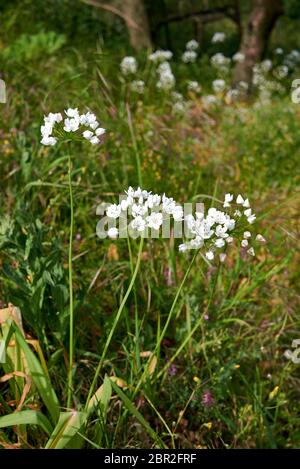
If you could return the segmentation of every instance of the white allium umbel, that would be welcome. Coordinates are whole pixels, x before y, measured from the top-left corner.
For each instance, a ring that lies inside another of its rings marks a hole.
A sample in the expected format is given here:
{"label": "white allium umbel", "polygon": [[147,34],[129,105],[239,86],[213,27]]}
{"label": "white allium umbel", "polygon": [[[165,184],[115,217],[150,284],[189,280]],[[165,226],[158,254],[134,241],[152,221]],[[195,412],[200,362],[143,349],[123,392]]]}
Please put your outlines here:
{"label": "white allium umbel", "polygon": [[191,40],[186,43],[186,50],[193,51],[197,50],[199,46],[199,42],[194,39]]}
{"label": "white allium umbel", "polygon": [[134,80],[133,82],[132,80],[130,87],[132,91],[137,93],[139,94],[144,94],[145,84],[143,80]]}
{"label": "white allium umbel", "polygon": [[[190,249],[201,248],[204,250],[206,259],[210,261],[216,258],[216,253],[220,262],[224,262],[226,258],[226,252],[228,245],[235,242],[251,256],[255,256],[255,252],[252,240],[252,232],[250,226],[254,221],[255,217],[250,208],[246,208],[244,213],[236,209],[237,205],[246,207],[250,207],[249,200],[240,195],[235,199],[233,194],[227,193],[224,198],[223,207],[226,210],[219,210],[213,207],[208,209],[207,214],[201,213],[190,214],[185,216],[185,220],[189,240],[179,246],[179,251],[184,252]],[[261,242],[265,239],[261,235],[257,235],[254,242],[257,241]]]}
{"label": "white allium umbel", "polygon": [[192,63],[196,61],[197,57],[197,53],[193,50],[188,50],[184,52],[182,56],[182,61],[185,63]]}
{"label": "white allium umbel", "polygon": [[121,71],[126,77],[126,75],[135,74],[137,71],[137,62],[135,58],[130,56],[128,56],[123,58],[120,65]]}
{"label": "white allium umbel", "polygon": [[213,35],[212,39],[212,43],[220,43],[224,42],[226,38],[226,34],[223,32],[217,32]]}
{"label": "white allium umbel", "polygon": [[284,354],[285,357],[290,360],[295,364],[299,364],[300,362],[300,339],[294,339],[292,343],[292,348],[296,350],[290,351],[292,350],[286,350]]}
{"label": "white allium umbel", "polygon": [[[65,117],[60,113],[50,113],[46,116],[44,116],[44,123],[41,127],[41,133],[42,137],[41,144],[48,146],[52,146],[56,144],[58,139],[58,134],[61,138],[61,132],[62,130],[68,133],[80,131],[84,127],[85,129],[82,133],[83,138],[87,140],[94,145],[101,143],[101,137],[105,134],[105,129],[100,126],[95,114],[88,112],[84,114],[79,114],[78,108],[69,108],[64,111]],[[55,130],[57,136],[51,135]],[[60,132],[56,131],[60,130]]]}
{"label": "white allium umbel", "polygon": [[218,69],[224,71],[228,70],[229,67],[231,62],[231,59],[223,55],[225,54],[222,53],[215,53],[210,59],[211,64],[213,67]]}
{"label": "white allium umbel", "polygon": [[202,99],[203,106],[206,108],[208,108],[213,105],[217,105],[218,103],[218,98],[214,95],[205,95],[207,96],[203,96]]}
{"label": "white allium umbel", "polygon": [[[129,230],[137,233],[141,233],[148,228],[156,230],[160,230],[164,220],[167,216],[171,216],[176,221],[181,221],[183,218],[183,208],[175,202],[173,198],[169,198],[165,194],[161,195],[143,190],[139,187],[136,190],[130,186],[125,193],[126,195],[119,204],[112,204],[107,207],[106,212],[106,216],[116,220],[120,218],[127,219],[127,226]],[[109,237],[112,233],[115,238],[118,232],[114,231],[108,232]]]}
{"label": "white allium umbel", "polygon": [[184,231],[180,230],[180,237],[184,236],[185,241],[179,245],[179,252],[185,252],[192,249],[201,249],[208,262],[217,259],[221,262],[225,261],[230,244],[237,244],[243,252],[255,257],[254,245],[258,242],[265,242],[264,238],[260,235],[255,236],[250,225],[248,218],[250,208],[237,214],[236,207],[250,204],[248,200],[240,195],[236,198],[228,192],[225,196],[223,206],[224,210],[220,210],[214,207],[209,208],[207,213],[199,212],[184,214],[184,209],[172,198],[165,195],[154,194],[140,188],[135,189],[130,186],[119,204],[111,204],[106,209],[106,216],[114,221],[120,220],[120,229],[109,227],[108,236],[113,238],[131,233],[144,236],[149,234],[147,230],[152,229],[159,233],[165,221],[170,217],[175,222],[183,223]]}
{"label": "white allium umbel", "polygon": [[187,85],[188,90],[193,92],[197,93],[201,92],[201,85],[196,81],[189,81],[188,80]]}
{"label": "white allium umbel", "polygon": [[237,52],[233,55],[232,59],[234,62],[238,62],[240,63],[244,62],[245,58],[245,54],[240,52]]}
{"label": "white allium umbel", "polygon": [[164,91],[170,91],[175,85],[175,78],[171,70],[171,69],[168,71],[164,71],[160,73],[159,74],[159,79],[156,85],[158,89],[160,89]]}
{"label": "white allium umbel", "polygon": [[172,107],[172,112],[177,115],[182,115],[186,113],[187,108],[187,104],[183,101],[178,101],[174,103]]}
{"label": "white allium umbel", "polygon": [[173,55],[173,54],[171,51],[167,50],[158,50],[153,53],[149,55],[148,59],[153,62],[156,63],[166,61],[171,59]]}
{"label": "white allium umbel", "polygon": [[224,91],[226,87],[226,83],[225,80],[221,79],[217,79],[212,82],[212,86],[215,93],[220,93]]}

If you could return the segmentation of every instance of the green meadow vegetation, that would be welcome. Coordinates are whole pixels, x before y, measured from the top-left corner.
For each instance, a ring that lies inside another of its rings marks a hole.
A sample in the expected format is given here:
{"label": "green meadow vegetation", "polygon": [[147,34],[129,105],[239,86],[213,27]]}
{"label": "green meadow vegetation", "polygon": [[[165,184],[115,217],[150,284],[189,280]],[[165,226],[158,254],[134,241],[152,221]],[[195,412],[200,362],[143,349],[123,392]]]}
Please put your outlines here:
{"label": "green meadow vegetation", "polygon": [[[300,77],[300,35],[297,20],[283,16],[276,25],[263,58],[254,71],[256,81],[251,94],[244,83],[234,89],[231,84],[235,63],[232,57],[239,49],[239,40],[233,24],[227,19],[207,24],[194,58],[183,59],[187,42],[195,37],[191,21],[169,25],[170,44],[159,29],[151,47],[134,51],[122,19],[84,2],[63,0],[59,9],[55,1],[24,1],[0,2],[0,74],[6,85],[7,102],[0,104],[0,338],[5,345],[5,360],[0,360],[0,449],[27,448],[212,448],[300,448],[300,365],[294,352],[292,361],[286,352],[292,349],[292,342],[300,337],[299,301],[300,103],[292,101],[293,81]],[[174,198],[178,204],[203,202],[206,210],[215,206],[222,211],[225,193],[249,198],[256,219],[249,229],[266,240],[255,247],[255,256],[249,255],[241,245],[243,230],[239,231],[223,262],[206,256],[208,249],[178,250],[182,240],[175,238],[98,238],[96,231],[102,203],[115,204],[130,186]],[[42,145],[41,127],[45,116],[51,112],[63,114],[68,108],[94,113],[105,133],[95,145],[78,133],[64,132],[60,126],[55,145]],[[156,49],[172,50],[167,73],[158,71],[160,59],[148,59]],[[124,57],[134,57],[137,68],[133,73],[123,61]],[[221,30],[227,35],[222,41],[212,42],[212,37]],[[164,16],[156,1],[155,17]],[[171,1],[165,1],[165,8],[175,8]]]}

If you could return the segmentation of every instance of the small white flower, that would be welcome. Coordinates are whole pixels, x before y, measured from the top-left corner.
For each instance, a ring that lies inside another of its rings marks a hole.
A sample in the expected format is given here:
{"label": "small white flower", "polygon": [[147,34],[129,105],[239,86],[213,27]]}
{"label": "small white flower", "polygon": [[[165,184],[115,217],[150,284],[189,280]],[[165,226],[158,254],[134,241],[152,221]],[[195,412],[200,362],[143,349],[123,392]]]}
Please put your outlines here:
{"label": "small white flower", "polygon": [[75,119],[79,118],[79,113],[77,108],[73,109],[74,108],[68,108],[65,112],[66,116],[70,118],[75,118]]}
{"label": "small white flower", "polygon": [[41,125],[41,133],[43,136],[47,136],[51,135],[51,134],[53,130],[53,125],[49,123],[45,123],[42,127]]}
{"label": "small white flower", "polygon": [[233,241],[233,237],[229,236],[230,237],[226,238],[226,242],[229,244],[231,244]]}
{"label": "small white flower", "polygon": [[156,85],[158,89],[163,89],[161,90],[167,91],[171,90],[175,85],[175,78],[171,71],[167,72],[167,71],[161,73],[158,81]]}
{"label": "small white flower", "polygon": [[220,262],[223,263],[226,259],[227,255],[224,253],[220,253],[219,256]]}
{"label": "small white flower", "polygon": [[56,144],[57,143],[57,139],[53,137],[49,136],[43,136],[42,140],[41,141],[42,144],[46,146],[52,146]]}
{"label": "small white flower", "polygon": [[109,218],[113,218],[116,219],[120,216],[121,212],[121,206],[116,204],[111,204],[107,209],[106,213]]}
{"label": "small white flower", "polygon": [[243,204],[243,207],[248,208],[250,207],[249,199],[248,198],[246,199],[245,200]]}
{"label": "small white flower", "polygon": [[256,241],[260,242],[261,243],[265,243],[266,241],[264,237],[260,234],[259,233],[256,237]]}
{"label": "small white flower", "polygon": [[250,208],[245,210],[244,209],[244,214],[246,217],[250,217],[252,213],[252,209]]}
{"label": "small white flower", "polygon": [[226,36],[224,32],[217,32],[213,35],[212,39],[212,43],[220,43],[225,41]]}
{"label": "small white flower", "polygon": [[197,57],[197,53],[193,50],[188,50],[184,52],[182,56],[182,61],[185,63],[191,63],[195,62],[195,61]]}
{"label": "small white flower", "polygon": [[220,238],[218,238],[215,242],[215,246],[218,248],[220,248],[224,246],[225,244],[225,243],[224,239]]}
{"label": "small white flower", "polygon": [[248,240],[247,239],[243,239],[241,243],[241,246],[245,248],[246,247],[248,246]]}
{"label": "small white flower", "polygon": [[193,39],[189,41],[188,41],[186,45],[186,49],[192,51],[197,50],[199,46],[199,45],[198,41],[197,41]]}
{"label": "small white flower", "polygon": [[242,52],[238,52],[234,54],[232,58],[233,61],[241,63],[242,62],[244,62],[245,58],[245,54],[241,53]]}
{"label": "small white flower", "polygon": [[207,251],[205,255],[208,260],[213,260],[214,258],[214,253],[211,251]]}
{"label": "small white flower", "polygon": [[90,140],[93,136],[94,135],[93,132],[87,130],[83,132],[83,135],[85,139]]}
{"label": "small white flower", "polygon": [[119,231],[116,227],[111,227],[113,228],[109,228],[108,233],[107,233],[109,238],[113,238],[114,239],[118,237]]}
{"label": "small white flower", "polygon": [[130,224],[130,225],[133,229],[138,231],[140,232],[144,231],[144,230],[146,226],[146,222],[141,216],[137,216]]}
{"label": "small white flower", "polygon": [[121,70],[124,75],[135,74],[137,71],[137,62],[135,58],[133,57],[124,57],[120,65]]}
{"label": "small white flower", "polygon": [[143,94],[144,92],[145,85],[144,81],[140,80],[133,80],[130,86],[131,90],[139,94]]}
{"label": "small white flower", "polygon": [[237,196],[236,203],[241,205],[244,204],[244,200],[243,198],[240,194]]}
{"label": "small white flower", "polygon": [[249,224],[253,224],[256,219],[256,217],[254,214],[252,215],[247,218],[247,220]]}
{"label": "small white flower", "polygon": [[96,130],[99,125],[100,124],[96,121],[91,123],[90,122],[89,126],[92,130]]}
{"label": "small white flower", "polygon": [[171,51],[165,50],[158,50],[148,56],[149,60],[155,63],[164,61],[169,60],[172,58],[173,54]]}
{"label": "small white flower", "polygon": [[100,137],[101,136],[105,134],[106,130],[104,128],[98,127],[95,131],[96,136]]}
{"label": "small white flower", "polygon": [[74,132],[78,130],[80,123],[79,119],[75,118],[66,118],[64,121],[64,130],[67,132]]}
{"label": "small white flower", "polygon": [[251,232],[249,231],[245,231],[243,235],[245,239],[247,239],[251,237]]}
{"label": "small white flower", "polygon": [[230,207],[230,201],[231,203],[233,199],[233,195],[229,193],[227,193],[226,195],[225,193],[225,198],[224,202],[223,207]]}
{"label": "small white flower", "polygon": [[199,83],[196,81],[188,81],[187,86],[188,90],[193,92],[198,93],[201,91],[201,87]]}
{"label": "small white flower", "polygon": [[212,82],[212,86],[215,93],[220,93],[224,91],[226,87],[226,82],[222,79],[217,79]]}
{"label": "small white flower", "polygon": [[152,212],[146,219],[148,223],[149,228],[152,228],[156,230],[160,230],[159,229],[162,224],[163,220],[163,215],[160,213],[156,212]]}
{"label": "small white flower", "polygon": [[90,140],[90,143],[93,145],[95,145],[99,143],[100,141],[98,137],[97,136],[93,136]]}
{"label": "small white flower", "polygon": [[248,249],[247,252],[249,254],[252,256],[255,256],[255,252],[253,248],[254,247],[252,247]]}

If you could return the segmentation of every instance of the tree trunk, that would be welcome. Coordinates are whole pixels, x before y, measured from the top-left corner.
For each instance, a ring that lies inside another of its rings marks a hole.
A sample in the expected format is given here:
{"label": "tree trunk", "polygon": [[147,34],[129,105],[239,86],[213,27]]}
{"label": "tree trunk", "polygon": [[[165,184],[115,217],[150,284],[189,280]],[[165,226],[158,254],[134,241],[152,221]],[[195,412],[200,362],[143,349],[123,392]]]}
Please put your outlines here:
{"label": "tree trunk", "polygon": [[134,49],[139,50],[139,49],[151,47],[151,39],[149,23],[147,13],[144,4],[144,0],[110,0],[106,3],[99,0],[82,0],[82,2],[100,9],[102,9],[122,18],[125,22],[127,27],[131,44]]}
{"label": "tree trunk", "polygon": [[[128,30],[131,45],[135,50],[139,50],[145,48],[151,48],[151,40],[149,24],[148,19],[143,0],[121,0],[119,4],[122,11],[123,11]],[[126,21],[126,17],[130,19],[130,21]]]}
{"label": "tree trunk", "polygon": [[253,70],[253,66],[262,59],[267,46],[270,35],[278,17],[283,13],[282,2],[281,0],[253,0],[251,13],[247,25],[244,30],[242,36],[240,48],[240,52],[244,54],[245,60],[242,62],[237,63],[234,71],[233,86],[237,85],[241,81],[245,81],[251,88]]}

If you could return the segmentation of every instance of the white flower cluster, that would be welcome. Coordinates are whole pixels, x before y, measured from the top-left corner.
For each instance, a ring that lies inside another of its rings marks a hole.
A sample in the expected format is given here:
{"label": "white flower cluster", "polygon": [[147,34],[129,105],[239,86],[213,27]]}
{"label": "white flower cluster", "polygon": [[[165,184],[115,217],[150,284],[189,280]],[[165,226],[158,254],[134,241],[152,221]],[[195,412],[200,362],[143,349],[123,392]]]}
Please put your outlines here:
{"label": "white flower cluster", "polygon": [[212,43],[220,43],[224,42],[226,38],[226,34],[223,32],[217,32],[213,35],[212,39]]}
{"label": "white flower cluster", "polygon": [[61,122],[63,118],[61,113],[49,113],[48,116],[44,116],[44,125],[41,126],[41,133],[42,137],[41,144],[48,146],[52,146],[56,144],[58,140],[54,137],[52,135],[54,125]]}
{"label": "white flower cluster", "polygon": [[159,79],[156,85],[158,89],[160,89],[164,91],[168,91],[175,87],[175,78],[173,74],[170,66],[168,62],[163,62],[158,66],[157,71],[159,75]]}
{"label": "white flower cluster", "polygon": [[294,339],[292,343],[292,348],[296,349],[292,351],[290,350],[286,350],[284,354],[285,357],[290,360],[295,364],[299,364],[300,362],[300,339]]}
{"label": "white flower cluster", "polygon": [[299,64],[300,60],[300,53],[299,51],[294,49],[288,54],[287,55],[284,60],[284,64],[288,66],[291,69],[293,69]]}
{"label": "white flower cluster", "polygon": [[[224,262],[226,255],[225,250],[227,245],[233,243],[235,239],[241,240],[240,246],[247,251],[248,255],[255,256],[254,248],[250,245],[252,234],[248,226],[254,222],[256,217],[252,212],[249,201],[240,195],[235,199],[237,208],[232,207],[233,195],[229,193],[225,195],[223,206],[226,211],[210,208],[206,216],[201,212],[184,216],[183,206],[177,204],[175,200],[164,195],[153,194],[140,188],[136,189],[129,187],[125,196],[119,204],[111,204],[106,209],[107,217],[116,220],[123,217],[127,222],[125,229],[138,234],[146,234],[146,230],[150,228],[159,231],[166,217],[171,216],[175,222],[184,222],[186,226],[189,240],[179,245],[179,251],[184,252],[190,249],[197,249],[205,247],[205,255],[208,260],[214,260],[215,252],[218,251],[220,261]],[[108,229],[108,237],[117,238],[121,233],[115,226]],[[259,234],[255,237],[256,242],[265,243],[263,236]],[[127,215],[131,216],[128,222],[127,220]]]}
{"label": "white flower cluster", "polygon": [[186,43],[186,50],[193,51],[197,50],[199,47],[199,42],[194,39],[191,40]]}
{"label": "white flower cluster", "polygon": [[135,58],[130,56],[128,56],[123,58],[120,65],[121,71],[125,76],[131,74],[135,74],[137,71],[137,62]]}
{"label": "white flower cluster", "polygon": [[212,82],[212,87],[215,93],[221,93],[225,90],[226,86],[226,84],[225,80],[221,79],[217,79]]}
{"label": "white flower cluster", "polygon": [[173,53],[171,51],[167,50],[158,50],[148,56],[149,60],[155,63],[163,62],[164,61],[169,60],[173,57]]}
{"label": "white flower cluster", "polygon": [[182,56],[182,61],[185,63],[194,63],[196,61],[197,57],[197,53],[193,50],[188,50],[184,52]]}
{"label": "white flower cluster", "polygon": [[[129,224],[129,228],[135,232],[142,233],[148,228],[159,230],[163,222],[163,215],[171,215],[175,221],[181,221],[183,218],[183,210],[181,206],[176,204],[173,198],[169,198],[164,193],[162,196],[157,194],[143,190],[139,186],[136,190],[131,187],[130,186],[126,192],[127,197],[122,200],[120,204],[111,204],[106,210],[106,214],[108,218],[118,219],[128,213],[132,218]],[[108,236],[112,238],[116,238],[120,231],[114,227],[108,230]]]}
{"label": "white flower cluster", "polygon": [[201,85],[196,81],[189,81],[188,80],[187,85],[188,90],[193,92],[197,93],[201,92]]}
{"label": "white flower cluster", "polygon": [[210,60],[212,66],[215,68],[222,70],[227,71],[231,61],[230,58],[226,57],[225,57],[223,53],[217,53],[213,55]]}
{"label": "white flower cluster", "polygon": [[234,62],[238,62],[240,63],[244,62],[245,58],[245,54],[240,52],[237,52],[233,55],[232,59]]}
{"label": "white flower cluster", "polygon": [[144,94],[145,84],[143,80],[134,80],[133,82],[132,80],[130,87],[132,91],[137,93],[139,94]]}
{"label": "white flower cluster", "polygon": [[273,74],[274,72],[274,76],[278,79],[282,79],[286,78],[289,72],[289,69],[287,65],[282,65],[275,68]]}
{"label": "white flower cluster", "polygon": [[[216,250],[225,249],[227,245],[233,243],[235,236],[235,232],[240,232],[239,224],[244,228],[245,226],[244,217],[250,225],[254,222],[256,217],[252,212],[248,199],[244,199],[240,194],[235,201],[237,205],[241,206],[242,211],[238,208],[232,213],[228,213],[214,208],[210,208],[206,216],[201,212],[196,212],[195,216],[189,213],[185,218],[189,232],[193,238],[189,241],[180,245],[179,250],[184,252],[190,249],[196,249],[205,246],[206,251],[205,255],[208,260],[214,260]],[[248,245],[252,236],[251,231],[247,230],[243,232],[243,238],[241,242],[241,247],[246,248],[249,255],[254,256],[255,252],[253,247]],[[228,193],[225,196],[223,207],[227,209],[231,209],[231,204],[233,200],[233,195]],[[226,253],[222,251],[219,255],[220,262],[224,262],[226,258]],[[257,235],[255,240],[264,244],[265,240],[261,235]]]}
{"label": "white flower cluster", "polygon": [[210,106],[218,104],[218,98],[214,95],[207,95],[202,97],[202,102],[205,109],[209,108]]}
{"label": "white flower cluster", "polygon": [[80,115],[77,108],[70,108],[64,111],[66,116],[64,120],[61,113],[51,113],[47,116],[44,116],[44,125],[41,126],[41,131],[42,137],[41,144],[48,146],[54,146],[57,142],[57,138],[53,137],[52,134],[55,124],[60,124],[63,120],[63,130],[68,133],[71,132],[76,132],[82,125],[92,130],[85,130],[82,135],[86,139],[93,145],[100,143],[100,137],[105,133],[105,129],[100,127],[95,114],[88,112],[85,114]]}
{"label": "white flower cluster", "polygon": [[187,109],[187,103],[182,100],[180,102],[179,100],[173,104],[172,108],[172,112],[177,115],[180,116],[185,114]]}

